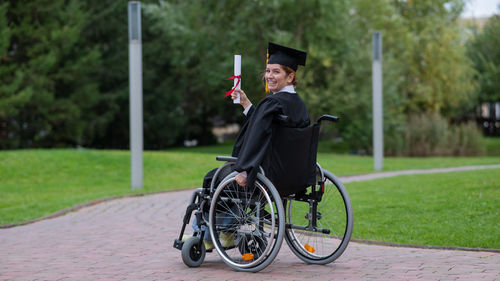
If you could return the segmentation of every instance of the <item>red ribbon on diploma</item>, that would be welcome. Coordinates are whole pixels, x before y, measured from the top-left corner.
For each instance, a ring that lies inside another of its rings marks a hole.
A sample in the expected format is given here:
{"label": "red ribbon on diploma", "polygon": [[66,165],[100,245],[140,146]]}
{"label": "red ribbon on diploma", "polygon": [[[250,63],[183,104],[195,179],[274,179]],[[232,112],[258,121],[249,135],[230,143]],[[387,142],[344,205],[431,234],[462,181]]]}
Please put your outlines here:
{"label": "red ribbon on diploma", "polygon": [[238,80],[235,86],[229,91],[225,94],[225,98],[226,97],[232,94],[236,88],[239,84],[241,79],[241,75],[237,75],[233,76],[229,78],[228,78],[224,80],[229,80],[238,79]]}

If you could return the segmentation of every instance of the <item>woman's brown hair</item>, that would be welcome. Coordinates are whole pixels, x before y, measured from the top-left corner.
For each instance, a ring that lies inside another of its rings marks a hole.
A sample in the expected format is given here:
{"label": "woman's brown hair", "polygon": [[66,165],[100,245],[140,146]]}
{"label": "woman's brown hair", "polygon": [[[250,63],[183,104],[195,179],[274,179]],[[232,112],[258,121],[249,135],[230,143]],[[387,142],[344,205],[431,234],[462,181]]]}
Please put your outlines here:
{"label": "woman's brown hair", "polygon": [[292,85],[295,87],[296,87],[298,83],[297,78],[296,72],[294,70],[287,66],[281,65],[282,69],[286,72],[287,76],[291,74],[292,72],[294,75],[294,77],[292,81]]}

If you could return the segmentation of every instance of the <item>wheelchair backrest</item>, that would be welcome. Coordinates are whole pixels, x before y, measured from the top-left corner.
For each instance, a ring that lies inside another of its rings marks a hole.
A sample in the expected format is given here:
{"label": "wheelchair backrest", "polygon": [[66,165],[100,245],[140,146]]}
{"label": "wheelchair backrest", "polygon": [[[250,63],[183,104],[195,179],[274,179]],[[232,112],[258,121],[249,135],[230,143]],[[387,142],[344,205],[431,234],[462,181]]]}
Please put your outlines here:
{"label": "wheelchair backrest", "polygon": [[273,126],[271,142],[262,165],[266,175],[276,187],[281,196],[293,194],[304,189],[308,186],[315,184],[316,178],[316,161],[319,132],[319,125],[318,123],[302,128],[293,128],[285,126],[276,122]]}

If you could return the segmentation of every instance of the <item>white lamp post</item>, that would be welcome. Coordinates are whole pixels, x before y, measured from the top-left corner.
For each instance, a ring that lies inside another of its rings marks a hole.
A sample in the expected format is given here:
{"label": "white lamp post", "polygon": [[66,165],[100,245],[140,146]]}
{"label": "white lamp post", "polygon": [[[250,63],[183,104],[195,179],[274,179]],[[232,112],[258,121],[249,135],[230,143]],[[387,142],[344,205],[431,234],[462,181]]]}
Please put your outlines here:
{"label": "white lamp post", "polygon": [[143,145],[143,127],[142,88],[142,52],[141,29],[141,11],[140,2],[131,0],[128,4],[128,18],[129,40],[129,69],[130,91],[130,140],[131,162],[131,183],[132,189],[140,189],[143,185],[143,161],[142,157]]}
{"label": "white lamp post", "polygon": [[372,75],[373,99],[373,146],[374,168],[376,170],[383,170],[383,119],[382,86],[382,36],[380,32],[377,31],[373,33],[373,52]]}

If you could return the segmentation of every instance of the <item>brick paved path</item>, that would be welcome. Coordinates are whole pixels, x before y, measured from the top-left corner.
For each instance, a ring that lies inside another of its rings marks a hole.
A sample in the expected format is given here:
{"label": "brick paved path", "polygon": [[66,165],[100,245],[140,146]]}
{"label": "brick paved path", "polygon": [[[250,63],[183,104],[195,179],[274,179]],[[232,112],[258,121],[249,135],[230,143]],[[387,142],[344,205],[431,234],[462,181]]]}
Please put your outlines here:
{"label": "brick paved path", "polygon": [[279,255],[271,265],[259,273],[248,273],[236,272],[225,265],[216,252],[208,253],[201,267],[193,269],[185,267],[178,250],[171,246],[180,229],[181,219],[191,192],[187,190],[133,198],[126,198],[107,202],[52,219],[8,229],[0,229],[0,280],[271,280],[304,280],[308,279],[325,280],[500,280],[500,253],[418,249],[368,245],[351,242],[345,253],[334,263],[324,266],[305,264],[293,255],[284,241]]}

